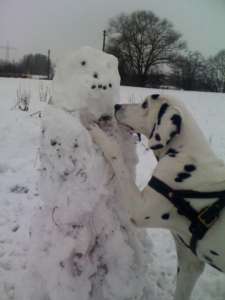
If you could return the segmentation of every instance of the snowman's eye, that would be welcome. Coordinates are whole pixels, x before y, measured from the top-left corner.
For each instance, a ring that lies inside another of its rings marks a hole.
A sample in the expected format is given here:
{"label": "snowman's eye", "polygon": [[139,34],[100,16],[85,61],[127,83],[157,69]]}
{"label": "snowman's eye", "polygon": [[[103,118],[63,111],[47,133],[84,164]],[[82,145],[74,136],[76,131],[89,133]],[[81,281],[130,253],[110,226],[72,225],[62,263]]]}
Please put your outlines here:
{"label": "snowman's eye", "polygon": [[86,65],[86,61],[84,59],[82,62],[81,60],[81,65],[84,66]]}

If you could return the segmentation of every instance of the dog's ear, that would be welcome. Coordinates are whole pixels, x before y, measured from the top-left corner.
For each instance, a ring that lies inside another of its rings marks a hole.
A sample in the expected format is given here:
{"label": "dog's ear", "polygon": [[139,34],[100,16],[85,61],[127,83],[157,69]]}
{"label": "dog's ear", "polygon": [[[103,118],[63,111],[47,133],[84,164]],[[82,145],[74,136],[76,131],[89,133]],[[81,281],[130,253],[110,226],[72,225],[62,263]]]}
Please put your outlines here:
{"label": "dog's ear", "polygon": [[166,103],[163,103],[159,110],[158,114],[157,119],[153,127],[149,137],[149,147],[153,150],[157,150],[161,149],[170,143],[175,136],[179,135],[181,131],[182,121],[182,117],[181,113],[179,109],[175,107],[173,107]]}

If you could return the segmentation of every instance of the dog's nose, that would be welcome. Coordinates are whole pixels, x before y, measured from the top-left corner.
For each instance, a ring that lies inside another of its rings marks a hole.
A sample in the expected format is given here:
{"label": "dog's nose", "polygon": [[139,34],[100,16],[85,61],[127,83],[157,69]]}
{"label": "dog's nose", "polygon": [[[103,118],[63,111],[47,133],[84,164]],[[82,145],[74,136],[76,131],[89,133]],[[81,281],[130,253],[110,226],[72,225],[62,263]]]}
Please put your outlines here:
{"label": "dog's nose", "polygon": [[117,103],[114,107],[115,111],[116,112],[121,109],[122,105],[118,104]]}

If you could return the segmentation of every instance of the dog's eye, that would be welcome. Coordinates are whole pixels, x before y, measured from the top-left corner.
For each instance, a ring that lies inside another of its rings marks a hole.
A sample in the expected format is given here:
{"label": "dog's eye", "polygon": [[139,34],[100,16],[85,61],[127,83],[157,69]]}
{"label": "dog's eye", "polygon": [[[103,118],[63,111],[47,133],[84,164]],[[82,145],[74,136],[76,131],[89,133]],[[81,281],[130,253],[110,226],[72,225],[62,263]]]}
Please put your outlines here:
{"label": "dog's eye", "polygon": [[142,108],[144,109],[148,108],[148,101],[146,99],[142,104]]}

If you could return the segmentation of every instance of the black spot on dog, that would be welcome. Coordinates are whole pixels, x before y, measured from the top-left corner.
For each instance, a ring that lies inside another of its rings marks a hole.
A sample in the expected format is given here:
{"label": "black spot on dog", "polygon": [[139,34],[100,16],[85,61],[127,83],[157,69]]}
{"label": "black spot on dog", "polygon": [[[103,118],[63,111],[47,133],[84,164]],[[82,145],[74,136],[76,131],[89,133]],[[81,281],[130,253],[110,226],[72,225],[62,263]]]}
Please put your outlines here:
{"label": "black spot on dog", "polygon": [[210,253],[216,256],[220,256],[219,255],[216,251],[212,250],[210,250]]}
{"label": "black spot on dog", "polygon": [[177,133],[176,129],[174,132],[173,130],[170,134],[170,136],[166,143],[166,145],[168,145],[176,134],[177,134]]}
{"label": "black spot on dog", "polygon": [[181,124],[182,120],[180,116],[178,114],[174,114],[171,118],[172,123],[176,126],[176,133],[180,133],[181,128]]}
{"label": "black spot on dog", "polygon": [[182,179],[186,179],[192,176],[191,175],[191,174],[186,173],[182,172],[177,174],[179,175],[178,176],[182,178]]}
{"label": "black spot on dog", "polygon": [[152,97],[151,98],[155,100],[159,98],[160,95],[158,94],[154,94],[150,96]]}
{"label": "black spot on dog", "polygon": [[166,144],[168,145],[170,142],[175,136],[176,135],[180,133],[181,128],[181,124],[182,120],[180,116],[178,114],[174,114],[171,118],[172,123],[176,126],[176,129],[174,130],[170,133],[170,137],[167,141]]}
{"label": "black spot on dog", "polygon": [[162,144],[159,144],[149,147],[153,150],[158,150],[163,148],[164,146]]}
{"label": "black spot on dog", "polygon": [[137,136],[140,143],[141,141],[141,134],[139,133],[137,133]]}
{"label": "black spot on dog", "polygon": [[84,66],[86,65],[86,61],[85,60],[81,62],[81,65]]}
{"label": "black spot on dog", "polygon": [[153,136],[156,126],[156,125],[155,123],[150,134],[149,138],[150,140]]}
{"label": "black spot on dog", "polygon": [[168,156],[173,157],[177,157],[175,156],[179,153],[176,149],[172,148],[169,148],[169,149],[166,153]]}
{"label": "black spot on dog", "polygon": [[98,78],[98,73],[95,72],[93,75],[94,78]]}
{"label": "black spot on dog", "polygon": [[144,220],[147,220],[151,218],[148,216],[144,218],[146,219]]}
{"label": "black spot on dog", "polygon": [[162,118],[169,106],[167,103],[164,103],[160,108],[158,115],[158,125],[160,125],[161,121]]}
{"label": "black spot on dog", "polygon": [[155,138],[157,141],[161,141],[161,138],[159,134],[157,133],[155,134]]}
{"label": "black spot on dog", "polygon": [[190,247],[178,233],[177,236],[182,243],[188,248],[190,249]]}
{"label": "black spot on dog", "polygon": [[182,172],[180,173],[178,173],[176,178],[175,179],[176,182],[182,182],[186,179],[192,176],[190,175],[192,174]]}
{"label": "black spot on dog", "polygon": [[223,270],[211,263],[209,263],[211,266],[221,272],[223,272]]}
{"label": "black spot on dog", "polygon": [[183,182],[183,180],[181,178],[177,177],[175,178],[175,182]]}
{"label": "black spot on dog", "polygon": [[141,104],[143,105],[141,105],[143,109],[149,108],[148,107],[148,101],[146,100]]}
{"label": "black spot on dog", "polygon": [[163,214],[161,217],[163,220],[168,220],[170,218],[170,214],[168,213]]}
{"label": "black spot on dog", "polygon": [[96,85],[92,85],[91,88],[94,89],[96,88]]}
{"label": "black spot on dog", "polygon": [[192,164],[189,164],[184,166],[184,170],[187,172],[192,172],[196,170],[196,166]]}
{"label": "black spot on dog", "polygon": [[206,255],[203,256],[206,261],[210,263],[213,263],[213,260],[209,257]]}

